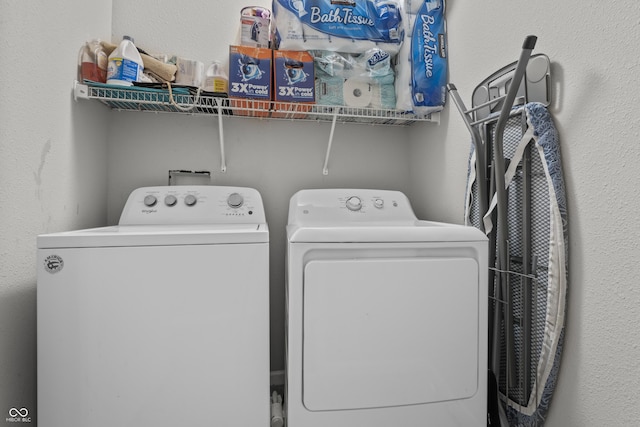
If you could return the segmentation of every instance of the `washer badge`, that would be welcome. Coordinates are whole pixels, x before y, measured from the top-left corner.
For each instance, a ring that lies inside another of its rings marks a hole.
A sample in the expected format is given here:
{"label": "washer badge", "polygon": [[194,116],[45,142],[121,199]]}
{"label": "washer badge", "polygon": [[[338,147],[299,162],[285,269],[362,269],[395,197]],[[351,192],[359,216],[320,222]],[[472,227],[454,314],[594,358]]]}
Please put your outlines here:
{"label": "washer badge", "polygon": [[60,256],[53,254],[55,255],[50,255],[45,258],[44,263],[44,267],[47,272],[54,274],[62,270],[64,266],[64,261]]}

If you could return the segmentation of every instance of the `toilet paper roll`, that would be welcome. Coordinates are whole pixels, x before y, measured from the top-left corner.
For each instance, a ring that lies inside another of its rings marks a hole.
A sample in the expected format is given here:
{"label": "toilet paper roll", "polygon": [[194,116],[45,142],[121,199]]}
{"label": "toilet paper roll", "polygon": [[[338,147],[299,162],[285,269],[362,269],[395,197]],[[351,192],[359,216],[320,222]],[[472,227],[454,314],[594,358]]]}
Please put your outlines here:
{"label": "toilet paper roll", "polygon": [[343,97],[346,106],[355,107],[366,107],[370,105],[372,100],[373,95],[371,87],[369,83],[354,79],[348,79],[344,81],[343,90]]}

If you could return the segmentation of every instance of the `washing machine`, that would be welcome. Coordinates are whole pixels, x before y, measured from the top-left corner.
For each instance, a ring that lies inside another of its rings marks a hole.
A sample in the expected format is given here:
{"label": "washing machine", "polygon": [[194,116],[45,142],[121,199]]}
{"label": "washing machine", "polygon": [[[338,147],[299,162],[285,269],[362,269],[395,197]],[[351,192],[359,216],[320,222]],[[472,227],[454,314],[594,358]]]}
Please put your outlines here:
{"label": "washing machine", "polygon": [[287,308],[286,355],[286,394],[288,427],[388,427],[477,427],[486,426],[487,379],[487,238],[473,227],[417,220],[405,194],[395,191],[360,189],[301,190],[291,198],[288,223],[286,303]]}
{"label": "washing machine", "polygon": [[268,232],[261,196],[255,189],[217,186],[143,187],[133,191],[127,201],[117,226],[42,235],[37,237],[37,315],[38,419],[40,427],[187,426],[267,426],[270,418]]}

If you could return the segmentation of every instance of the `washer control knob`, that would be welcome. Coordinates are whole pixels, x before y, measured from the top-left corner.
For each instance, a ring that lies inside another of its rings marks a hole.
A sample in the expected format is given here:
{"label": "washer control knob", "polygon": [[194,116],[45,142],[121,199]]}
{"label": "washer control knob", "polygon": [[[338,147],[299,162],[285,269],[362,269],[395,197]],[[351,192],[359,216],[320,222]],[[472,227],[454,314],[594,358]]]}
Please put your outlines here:
{"label": "washer control knob", "polygon": [[164,202],[167,206],[171,207],[176,205],[177,201],[177,200],[176,196],[172,195],[167,195],[164,200]]}
{"label": "washer control knob", "polygon": [[239,208],[243,205],[244,201],[244,199],[242,195],[238,193],[233,193],[228,196],[227,201],[228,206],[235,209]]}
{"label": "washer control knob", "polygon": [[346,202],[346,206],[349,210],[354,211],[359,211],[362,207],[362,202],[360,198],[356,196],[353,196],[348,198]]}
{"label": "washer control knob", "polygon": [[384,206],[384,200],[382,199],[375,199],[374,202],[374,206],[379,209],[382,209]]}
{"label": "washer control knob", "polygon": [[197,198],[193,194],[189,194],[185,197],[184,201],[187,206],[194,206],[197,202]]}
{"label": "washer control knob", "polygon": [[157,200],[156,196],[152,195],[146,195],[143,202],[145,206],[150,207],[156,206]]}

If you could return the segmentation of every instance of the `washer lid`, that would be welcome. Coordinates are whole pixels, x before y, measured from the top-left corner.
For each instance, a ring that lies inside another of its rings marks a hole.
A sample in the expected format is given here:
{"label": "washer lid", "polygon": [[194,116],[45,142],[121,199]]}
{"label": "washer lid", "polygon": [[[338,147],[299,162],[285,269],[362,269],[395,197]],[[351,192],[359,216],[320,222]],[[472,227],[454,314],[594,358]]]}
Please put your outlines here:
{"label": "washer lid", "polygon": [[426,221],[411,221],[413,222],[393,223],[341,224],[318,224],[303,226],[287,226],[288,241],[292,243],[308,242],[331,243],[364,242],[458,242],[481,241],[486,241],[487,237],[479,230],[474,227],[436,222]]}
{"label": "washer lid", "polygon": [[218,224],[198,225],[191,224],[187,225],[126,225],[105,227],[41,235],[37,236],[37,245],[39,249],[52,248],[79,248],[102,247],[142,246],[204,245],[209,244],[232,244],[263,243],[269,241],[269,237],[267,224]]}

